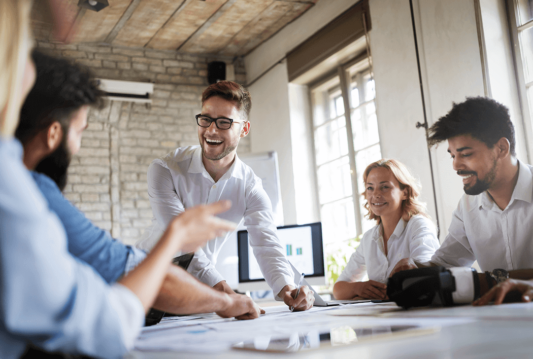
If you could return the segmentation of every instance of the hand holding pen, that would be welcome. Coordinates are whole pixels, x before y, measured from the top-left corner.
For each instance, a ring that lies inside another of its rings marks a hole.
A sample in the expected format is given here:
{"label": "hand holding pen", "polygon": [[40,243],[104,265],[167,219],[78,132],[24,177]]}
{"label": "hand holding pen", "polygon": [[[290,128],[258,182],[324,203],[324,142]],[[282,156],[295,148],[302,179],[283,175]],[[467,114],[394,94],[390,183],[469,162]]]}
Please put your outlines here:
{"label": "hand holding pen", "polygon": [[[293,297],[294,299],[298,298],[300,291],[301,286],[303,282],[304,277],[304,273],[302,273],[298,283],[297,286],[297,290],[295,296]],[[295,307],[291,306],[290,309],[291,312],[293,312]]]}

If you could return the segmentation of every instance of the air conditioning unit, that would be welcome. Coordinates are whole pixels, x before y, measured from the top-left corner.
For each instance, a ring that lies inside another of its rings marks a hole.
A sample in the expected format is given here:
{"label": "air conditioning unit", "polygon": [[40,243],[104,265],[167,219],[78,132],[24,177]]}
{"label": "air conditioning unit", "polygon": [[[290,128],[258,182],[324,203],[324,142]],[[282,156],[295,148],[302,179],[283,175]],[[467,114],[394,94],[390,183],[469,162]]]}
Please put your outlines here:
{"label": "air conditioning unit", "polygon": [[152,99],[151,99],[154,89],[154,85],[151,83],[111,80],[103,79],[99,79],[100,85],[100,89],[105,92],[105,98],[114,101],[123,101],[152,104]]}

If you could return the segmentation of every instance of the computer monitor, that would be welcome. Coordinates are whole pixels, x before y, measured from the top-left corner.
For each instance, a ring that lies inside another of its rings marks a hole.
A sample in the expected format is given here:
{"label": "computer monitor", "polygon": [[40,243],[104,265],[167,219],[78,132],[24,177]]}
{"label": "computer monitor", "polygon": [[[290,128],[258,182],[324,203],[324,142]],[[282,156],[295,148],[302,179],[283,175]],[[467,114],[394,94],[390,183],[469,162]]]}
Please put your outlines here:
{"label": "computer monitor", "polygon": [[[325,270],[321,222],[308,224],[277,227],[278,237],[284,250],[286,257],[293,265],[299,273],[303,272],[308,283],[312,285],[325,285]],[[237,233],[238,253],[239,260],[238,263],[239,290],[244,291],[250,291],[270,289],[265,281],[257,261],[254,255],[248,239],[248,231],[242,230]]]}

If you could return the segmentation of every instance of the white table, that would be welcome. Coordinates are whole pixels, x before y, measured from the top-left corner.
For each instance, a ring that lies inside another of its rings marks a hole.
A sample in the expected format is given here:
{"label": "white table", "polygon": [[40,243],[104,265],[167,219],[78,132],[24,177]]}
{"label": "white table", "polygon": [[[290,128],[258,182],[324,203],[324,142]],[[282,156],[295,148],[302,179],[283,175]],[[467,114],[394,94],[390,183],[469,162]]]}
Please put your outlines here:
{"label": "white table", "polygon": [[[466,324],[451,326],[443,326],[439,332],[433,334],[395,340],[388,340],[322,349],[298,353],[276,354],[231,350],[215,354],[202,354],[171,352],[141,352],[135,351],[127,355],[127,358],[154,358],[158,359],[169,358],[273,358],[273,354],[278,358],[321,358],[325,359],[346,358],[527,358],[533,358],[533,303],[529,304],[508,304],[499,306],[477,307],[468,306],[451,308],[419,309],[384,314],[385,317],[404,318],[443,318],[472,318],[476,321]],[[325,315],[324,312],[318,312],[313,315]]]}

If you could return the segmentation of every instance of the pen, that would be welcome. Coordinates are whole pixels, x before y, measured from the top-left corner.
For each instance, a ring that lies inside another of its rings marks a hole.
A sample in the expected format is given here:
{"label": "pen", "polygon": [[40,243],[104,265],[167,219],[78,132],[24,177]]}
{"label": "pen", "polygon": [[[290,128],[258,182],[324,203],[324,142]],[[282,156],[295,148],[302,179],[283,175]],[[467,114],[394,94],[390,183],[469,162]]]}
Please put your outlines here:
{"label": "pen", "polygon": [[[302,284],[304,277],[304,273],[302,273],[300,279],[298,283],[297,288],[296,296],[293,298],[295,299],[299,296],[300,288]],[[294,307],[291,307],[291,312],[295,311],[294,310]]]}

